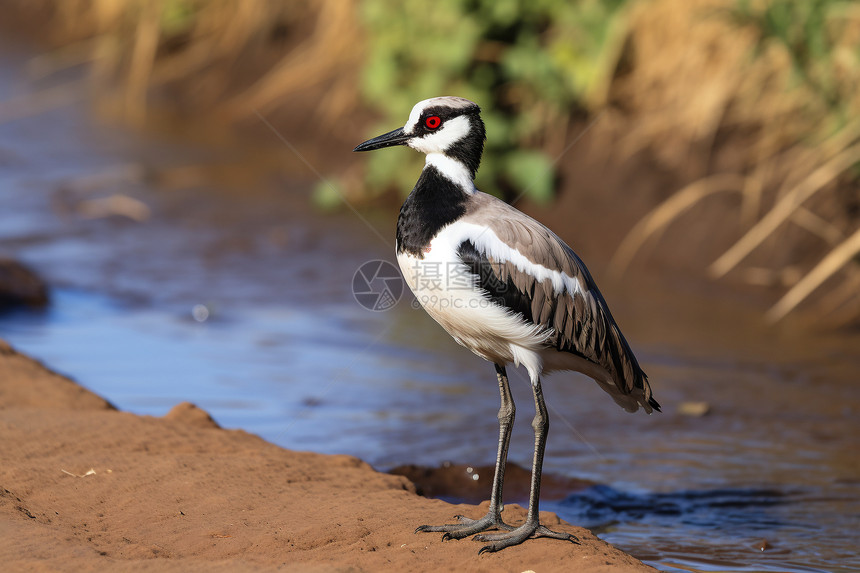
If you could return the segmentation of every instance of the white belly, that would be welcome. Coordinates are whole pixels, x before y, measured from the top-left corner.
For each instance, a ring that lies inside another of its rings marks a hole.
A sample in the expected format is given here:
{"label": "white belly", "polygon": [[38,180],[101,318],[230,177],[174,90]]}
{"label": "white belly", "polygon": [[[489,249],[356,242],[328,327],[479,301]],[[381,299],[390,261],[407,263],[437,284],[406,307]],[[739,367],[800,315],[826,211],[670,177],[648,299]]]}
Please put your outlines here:
{"label": "white belly", "polygon": [[519,315],[513,314],[507,309],[491,302],[475,284],[475,278],[455,252],[462,238],[455,222],[441,231],[431,242],[429,251],[425,252],[423,258],[404,253],[398,255],[397,259],[405,280],[421,306],[459,343],[485,359],[498,363],[522,363],[531,371],[539,372],[541,368],[539,350],[548,333],[523,321]]}

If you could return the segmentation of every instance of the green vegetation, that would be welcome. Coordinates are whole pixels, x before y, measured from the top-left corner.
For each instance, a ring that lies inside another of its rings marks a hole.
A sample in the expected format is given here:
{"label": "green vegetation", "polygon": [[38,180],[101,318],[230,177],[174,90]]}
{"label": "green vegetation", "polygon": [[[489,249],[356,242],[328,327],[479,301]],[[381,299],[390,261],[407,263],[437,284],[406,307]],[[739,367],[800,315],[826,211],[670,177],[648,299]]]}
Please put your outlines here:
{"label": "green vegetation", "polygon": [[733,14],[738,25],[755,27],[759,35],[755,53],[758,57],[771,45],[778,44],[790,60],[792,79],[791,88],[806,89],[811,100],[807,109],[827,116],[823,124],[816,118],[821,131],[832,133],[844,127],[860,110],[857,89],[860,78],[860,47],[857,27],[860,9],[856,2],[845,0],[774,0],[764,3],[747,0],[738,0]]}
{"label": "green vegetation", "polygon": [[[359,9],[365,26],[368,49],[361,85],[365,100],[384,116],[371,132],[381,132],[402,123],[415,102],[437,95],[459,95],[481,103],[488,132],[487,150],[477,184],[488,191],[516,197],[523,193],[542,203],[552,199],[554,188],[553,158],[562,152],[570,115],[602,105],[621,52],[629,0],[583,0],[576,2],[513,0],[442,0],[433,4],[387,0],[364,0]],[[410,190],[421,157],[416,156],[406,165],[398,154],[376,154],[368,158],[367,185],[376,190],[392,187]]]}

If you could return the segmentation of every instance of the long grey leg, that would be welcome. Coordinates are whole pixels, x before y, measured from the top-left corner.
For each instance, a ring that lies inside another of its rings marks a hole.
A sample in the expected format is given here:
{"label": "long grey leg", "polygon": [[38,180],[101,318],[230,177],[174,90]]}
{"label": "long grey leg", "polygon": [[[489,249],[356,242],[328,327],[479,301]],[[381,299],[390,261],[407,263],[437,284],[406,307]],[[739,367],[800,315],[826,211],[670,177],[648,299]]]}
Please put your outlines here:
{"label": "long grey leg", "polygon": [[513,424],[515,418],[516,408],[512,396],[505,367],[495,363],[501,399],[501,405],[498,413],[499,427],[499,438],[496,465],[489,508],[490,512],[498,516],[502,509],[502,494],[505,470]]}
{"label": "long grey leg", "polygon": [[549,419],[539,379],[533,386],[536,413],[532,423],[535,434],[535,444],[534,449],[528,513],[527,521],[538,522],[539,512],[539,504],[542,468],[546,442],[549,429]]}
{"label": "long grey leg", "polygon": [[513,527],[503,523],[501,519],[503,487],[505,468],[516,409],[510,389],[505,367],[503,365],[495,364],[499,387],[501,404],[498,414],[499,426],[499,440],[493,484],[488,512],[483,518],[476,520],[470,519],[460,515],[454,516],[461,523],[436,526],[422,525],[417,528],[415,532],[444,532],[443,539],[461,539],[477,533],[491,529],[513,530]]}
{"label": "long grey leg", "polygon": [[532,423],[535,434],[535,443],[527,520],[523,525],[511,531],[505,533],[476,535],[474,539],[478,541],[488,541],[492,543],[481,548],[480,553],[487,552],[494,552],[520,543],[530,537],[548,537],[579,542],[575,537],[567,533],[552,531],[539,524],[539,502],[542,467],[546,442],[549,426],[549,419],[539,379],[534,379],[533,384],[533,389],[535,404],[535,416]]}

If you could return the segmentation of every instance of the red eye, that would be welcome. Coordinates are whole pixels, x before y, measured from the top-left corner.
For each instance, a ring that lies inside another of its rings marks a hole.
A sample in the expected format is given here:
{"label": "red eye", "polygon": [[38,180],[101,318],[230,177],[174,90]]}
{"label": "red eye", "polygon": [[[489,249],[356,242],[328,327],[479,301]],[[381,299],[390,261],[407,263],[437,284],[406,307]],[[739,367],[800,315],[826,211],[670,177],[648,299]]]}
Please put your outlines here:
{"label": "red eye", "polygon": [[430,116],[426,118],[425,123],[426,127],[430,129],[434,129],[438,128],[441,124],[441,119],[437,116]]}

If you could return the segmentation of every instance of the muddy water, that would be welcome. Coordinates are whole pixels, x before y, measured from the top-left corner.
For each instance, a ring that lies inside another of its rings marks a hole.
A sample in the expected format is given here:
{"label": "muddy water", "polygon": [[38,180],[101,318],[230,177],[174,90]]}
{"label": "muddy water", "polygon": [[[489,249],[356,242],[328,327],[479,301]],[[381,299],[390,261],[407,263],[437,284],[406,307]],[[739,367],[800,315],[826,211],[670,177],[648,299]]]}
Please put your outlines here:
{"label": "muddy water", "polygon": [[[356,304],[351,292],[353,273],[365,260],[391,259],[392,246],[367,227],[391,238],[394,213],[324,215],[309,207],[310,173],[264,178],[240,171],[225,188],[217,166],[236,157],[232,147],[205,148],[157,135],[143,135],[101,126],[75,106],[9,119],[0,125],[0,249],[32,264],[54,284],[54,303],[45,312],[19,311],[0,317],[0,335],[131,412],[160,415],[183,399],[198,403],[226,427],[241,427],[289,448],[356,455],[382,469],[408,463],[437,465],[447,460],[478,466],[492,463],[495,450],[497,395],[492,367],[458,347],[406,297],[386,312],[371,312]],[[665,571],[858,571],[860,396],[860,339],[853,337],[769,330],[758,323],[749,302],[704,291],[698,286],[638,277],[622,285],[605,284],[607,297],[651,378],[665,413],[630,415],[617,408],[594,384],[576,375],[556,374],[544,384],[552,421],[545,471],[601,484],[542,504]],[[530,393],[522,372],[511,373],[519,412],[511,452],[511,459],[527,466],[531,456]],[[19,54],[5,49],[0,57],[0,101],[27,92]],[[91,206],[117,193],[142,203],[147,211],[141,220],[95,214]],[[702,417],[681,415],[682,403],[704,401],[711,411]],[[195,173],[193,185],[166,184],[165,173]],[[264,153],[288,156],[289,150],[268,148]]]}

